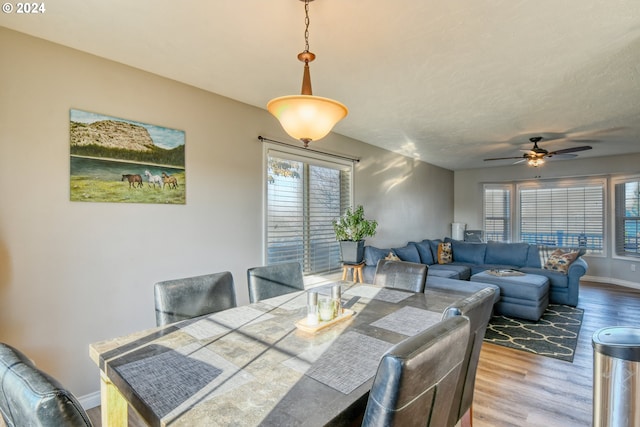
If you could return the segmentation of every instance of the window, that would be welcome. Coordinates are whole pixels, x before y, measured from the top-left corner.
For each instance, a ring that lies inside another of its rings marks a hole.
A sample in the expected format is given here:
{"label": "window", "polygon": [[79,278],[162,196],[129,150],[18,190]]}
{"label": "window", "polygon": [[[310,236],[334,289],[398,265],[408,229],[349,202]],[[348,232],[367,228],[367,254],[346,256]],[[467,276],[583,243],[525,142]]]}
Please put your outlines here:
{"label": "window", "polygon": [[353,162],[344,162],[322,157],[308,157],[283,149],[267,147],[266,221],[266,264],[272,264],[291,261],[301,262],[305,274],[311,274],[331,271],[341,268],[339,246],[335,238],[332,221],[340,216],[351,204]]}
{"label": "window", "polygon": [[490,241],[509,242],[511,239],[511,185],[496,185],[488,184],[484,186],[484,232],[485,240]]}
{"label": "window", "polygon": [[530,243],[553,246],[585,247],[590,254],[603,254],[604,208],[604,180],[579,183],[573,182],[558,182],[541,186],[534,184],[524,184],[518,185],[519,218],[519,233],[521,241]]}
{"label": "window", "polygon": [[[542,245],[566,247],[585,247],[589,254],[603,254],[604,214],[605,196],[604,191],[606,180],[602,179],[589,179],[591,180],[546,182],[542,185],[538,182],[515,184],[485,184],[483,195],[483,222],[486,241],[511,241],[512,237],[519,241]],[[629,221],[627,227],[631,232],[640,230],[640,220],[636,209],[636,216]],[[637,248],[639,238],[636,232],[636,240],[627,238],[625,246]],[[515,201],[512,193],[515,186],[516,192]],[[639,183],[635,181],[636,189]]]}
{"label": "window", "polygon": [[615,185],[615,249],[616,255],[623,256],[640,257],[640,178],[635,178],[619,181]]}

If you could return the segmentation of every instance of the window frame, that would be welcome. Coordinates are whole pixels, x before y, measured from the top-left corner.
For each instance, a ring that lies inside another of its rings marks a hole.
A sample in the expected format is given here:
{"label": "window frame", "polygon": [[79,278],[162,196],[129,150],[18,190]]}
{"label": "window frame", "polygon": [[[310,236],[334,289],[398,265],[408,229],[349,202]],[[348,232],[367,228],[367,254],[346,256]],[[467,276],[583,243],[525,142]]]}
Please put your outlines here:
{"label": "window frame", "polygon": [[640,175],[625,175],[623,176],[618,176],[611,179],[611,185],[610,189],[612,196],[611,208],[610,209],[610,223],[612,239],[612,251],[611,258],[636,262],[640,260],[640,254],[634,255],[625,253],[621,255],[617,251],[619,237],[617,225],[618,221],[617,209],[619,201],[617,199],[616,185],[623,184],[630,182],[640,182]]}
{"label": "window frame", "polygon": [[[262,193],[263,201],[263,214],[262,259],[263,264],[267,265],[268,253],[269,231],[269,202],[268,198],[269,184],[269,167],[268,162],[270,156],[278,157],[311,165],[336,169],[348,170],[350,177],[350,184],[348,194],[348,202],[340,214],[343,214],[347,207],[353,208],[355,189],[355,161],[322,153],[315,151],[308,151],[301,148],[279,144],[264,142],[263,147],[263,189]],[[309,272],[305,271],[305,266],[303,261],[303,271],[305,275],[320,273]],[[337,267],[335,271],[340,271]]]}

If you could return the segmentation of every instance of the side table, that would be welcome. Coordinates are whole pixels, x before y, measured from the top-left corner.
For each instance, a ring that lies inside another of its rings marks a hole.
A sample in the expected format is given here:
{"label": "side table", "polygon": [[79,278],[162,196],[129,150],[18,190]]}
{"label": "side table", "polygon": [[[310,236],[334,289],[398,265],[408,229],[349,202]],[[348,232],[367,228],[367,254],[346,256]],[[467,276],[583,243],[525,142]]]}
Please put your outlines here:
{"label": "side table", "polygon": [[352,271],[353,282],[363,283],[363,279],[362,270],[365,264],[364,262],[357,264],[343,264],[343,268],[342,281],[346,280],[349,270],[353,270]]}

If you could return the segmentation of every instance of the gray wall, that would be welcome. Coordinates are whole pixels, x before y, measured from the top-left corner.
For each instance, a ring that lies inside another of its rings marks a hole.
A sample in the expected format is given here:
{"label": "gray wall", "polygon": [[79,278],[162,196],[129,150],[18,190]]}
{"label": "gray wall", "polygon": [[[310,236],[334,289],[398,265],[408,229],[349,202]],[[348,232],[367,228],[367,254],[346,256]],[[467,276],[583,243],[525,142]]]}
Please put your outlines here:
{"label": "gray wall", "polygon": [[[247,303],[246,269],[263,263],[263,149],[256,136],[290,141],[274,118],[265,109],[253,107],[129,67],[8,30],[0,27],[0,145],[0,180],[3,190],[0,205],[0,340],[15,345],[81,397],[99,390],[98,370],[88,355],[88,344],[155,326],[152,283],[162,280],[228,270],[234,275],[240,304]],[[187,204],[178,206],[69,202],[69,112],[70,107],[186,131]],[[360,157],[355,176],[355,203],[364,205],[367,216],[380,222],[378,235],[368,243],[383,245],[401,245],[416,238],[439,237],[447,233],[453,217],[453,172],[395,154],[333,133],[313,146],[318,149]]]}
{"label": "gray wall", "polygon": [[[598,176],[607,178],[608,185],[606,191],[606,218],[611,220],[613,204],[613,191],[610,180],[616,176],[640,174],[640,153],[632,155],[576,159],[560,161],[549,161],[543,167],[533,168],[522,164],[513,166],[456,171],[454,175],[454,217],[456,222],[466,223],[469,229],[482,229],[483,183],[493,183],[555,179],[569,177]],[[589,267],[586,278],[599,281],[640,288],[640,259],[633,260],[623,259],[613,256],[612,221],[605,221],[606,256],[586,256]],[[636,265],[636,272],[632,271],[632,265]]]}

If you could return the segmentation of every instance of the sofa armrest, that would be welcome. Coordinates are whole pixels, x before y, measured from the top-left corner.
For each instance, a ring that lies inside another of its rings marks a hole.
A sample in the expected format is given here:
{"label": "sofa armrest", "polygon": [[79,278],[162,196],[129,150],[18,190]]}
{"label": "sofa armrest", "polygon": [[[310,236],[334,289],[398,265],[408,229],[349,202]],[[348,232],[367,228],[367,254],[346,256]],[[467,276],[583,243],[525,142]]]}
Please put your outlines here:
{"label": "sofa armrest", "polygon": [[567,274],[567,280],[568,294],[569,304],[573,306],[577,306],[578,302],[579,288],[579,282],[581,277],[586,274],[588,269],[588,265],[585,260],[581,256],[570,265]]}

